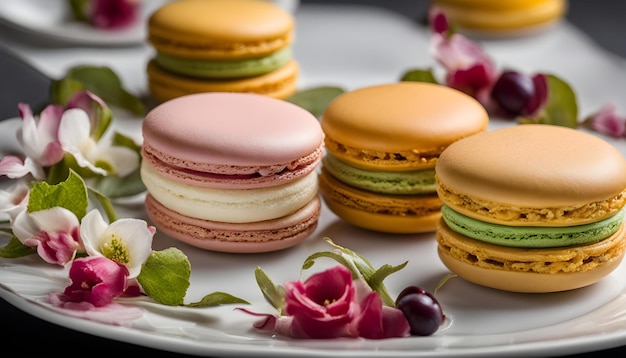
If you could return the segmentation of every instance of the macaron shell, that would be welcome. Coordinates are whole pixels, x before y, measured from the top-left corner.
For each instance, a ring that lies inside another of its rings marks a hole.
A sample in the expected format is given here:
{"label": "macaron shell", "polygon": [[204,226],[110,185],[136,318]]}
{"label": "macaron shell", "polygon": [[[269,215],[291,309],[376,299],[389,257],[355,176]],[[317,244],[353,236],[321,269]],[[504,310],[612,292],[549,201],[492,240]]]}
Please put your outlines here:
{"label": "macaron shell", "polygon": [[150,60],[147,65],[148,87],[153,98],[161,103],[179,97],[192,94],[208,92],[222,92],[253,93],[284,100],[296,92],[299,66],[294,59],[278,69],[262,75],[239,79],[229,80],[215,80],[199,79],[186,76],[177,75],[164,70],[156,64],[155,60]]}
{"label": "macaron shell", "polygon": [[513,33],[520,30],[544,26],[554,23],[561,18],[567,12],[567,5],[565,0],[497,1],[480,1],[472,2],[452,0],[434,0],[434,4],[445,13],[449,20],[463,31],[467,29],[488,32]]}
{"label": "macaron shell", "polygon": [[541,249],[527,249],[513,248],[494,245],[467,238],[451,230],[442,221],[437,231],[438,255],[446,267],[459,276],[471,282],[484,286],[514,292],[555,292],[569,290],[587,286],[599,281],[617,268],[623,260],[626,245],[624,225],[612,236],[595,244],[563,248]]}
{"label": "macaron shell", "polygon": [[203,163],[210,169],[216,165],[252,167],[257,166],[285,165],[305,157],[318,150],[323,142],[323,134],[316,118],[306,110],[288,102],[251,94],[213,93],[205,93],[188,96],[164,103],[155,108],[147,114],[142,126],[144,141],[158,151],[178,160],[173,165],[203,172]]}
{"label": "macaron shell", "polygon": [[594,222],[615,214],[626,204],[626,161],[620,152],[604,140],[579,130],[553,125],[525,124],[477,134],[454,143],[442,153],[435,168],[439,195],[443,202],[462,214],[484,221],[509,225],[559,225],[564,226]]}
{"label": "macaron shell", "polygon": [[206,220],[236,223],[242,223],[275,219],[291,213],[304,206],[310,201],[317,196],[318,188],[317,172],[313,172],[295,181],[281,185],[255,189],[233,190],[225,189],[203,188],[176,182],[168,179],[157,172],[146,162],[142,162],[141,169],[141,177],[149,193],[157,200],[167,207],[186,216]]}
{"label": "macaron shell", "polygon": [[188,217],[168,209],[149,195],[146,198],[146,210],[151,220],[158,225],[159,229],[171,237],[175,239],[193,246],[212,251],[235,253],[253,253],[270,252],[285,249],[296,245],[311,235],[316,230],[321,210],[321,201],[317,196],[305,206],[290,215],[276,219],[258,222],[237,224],[207,221]]}
{"label": "macaron shell", "polygon": [[441,85],[418,82],[400,82],[368,87],[345,93],[334,99],[326,109],[321,119],[321,124],[326,136],[326,149],[338,158],[355,166],[367,169],[388,170],[408,170],[433,167],[441,151],[456,140],[486,130],[488,123],[488,116],[483,106],[473,98],[457,90]]}
{"label": "macaron shell", "polygon": [[378,194],[355,188],[342,183],[331,176],[322,167],[319,179],[319,190],[324,200],[331,211],[341,218],[355,226],[381,232],[396,233],[421,233],[434,231],[441,216],[440,208],[441,202],[436,194],[414,195],[392,195]]}
{"label": "macaron shell", "polygon": [[291,14],[271,2],[254,0],[187,0],[170,2],[153,13],[148,22],[149,41],[158,51],[178,57],[214,59],[237,59],[264,56],[287,46],[292,42],[294,24],[294,20]]}

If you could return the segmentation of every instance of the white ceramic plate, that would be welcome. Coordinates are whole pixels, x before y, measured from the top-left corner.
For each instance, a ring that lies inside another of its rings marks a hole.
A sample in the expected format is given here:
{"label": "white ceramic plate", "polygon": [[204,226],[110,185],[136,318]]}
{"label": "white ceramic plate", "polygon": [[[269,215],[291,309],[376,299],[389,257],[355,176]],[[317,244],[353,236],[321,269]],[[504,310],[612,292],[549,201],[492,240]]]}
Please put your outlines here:
{"label": "white ceramic plate", "polygon": [[[28,313],[56,324],[94,335],[164,350],[201,356],[298,357],[451,357],[554,356],[580,353],[620,346],[626,342],[626,262],[608,277],[593,286],[568,292],[545,294],[514,294],[476,286],[457,278],[450,280],[436,293],[452,324],[432,336],[384,340],[293,340],[261,334],[251,328],[254,319],[229,307],[193,309],[146,306],[144,315],[129,328],[109,326],[60,314],[38,300],[52,290],[61,290],[66,284],[67,274],[56,268],[42,264],[34,257],[20,260],[0,259],[0,297]],[[310,253],[331,248],[321,239],[326,236],[343,246],[357,251],[367,257],[374,265],[408,263],[407,267],[384,281],[394,296],[405,286],[418,285],[431,291],[448,272],[437,258],[434,234],[410,235],[387,235],[359,229],[342,222],[324,206],[317,231],[306,241],[294,248],[274,253],[243,255],[208,252],[179,243],[161,234],[156,235],[153,248],[158,250],[173,246],[178,247],[190,258],[193,274],[185,302],[194,302],[210,292],[225,291],[250,301],[256,311],[273,312],[256,286],[253,273],[257,265],[264,269],[276,283],[298,279],[302,262]],[[411,22],[399,17],[355,7],[302,7],[297,12],[299,31],[295,48],[303,70],[302,86],[336,84],[353,88],[382,82],[395,81],[404,68],[429,66],[427,36]],[[610,101],[623,108],[624,82],[623,61],[608,56],[575,30],[565,26],[546,36],[512,42],[494,42],[485,44],[501,66],[530,71],[545,71],[554,73],[569,81],[577,91],[584,114]],[[0,122],[0,150],[14,141],[15,121]],[[146,218],[142,206],[126,207],[121,214]],[[305,274],[318,271],[335,262],[321,260]],[[621,152],[626,154],[626,139],[610,140]],[[492,127],[512,124],[492,122]],[[133,52],[129,57],[141,62]]]}
{"label": "white ceramic plate", "polygon": [[0,1],[0,20],[9,25],[16,27],[33,35],[68,43],[96,46],[113,46],[141,44],[145,40],[146,34],[145,21],[152,11],[168,0],[158,0],[142,1],[140,21],[129,28],[117,31],[107,31],[99,29],[82,22],[77,21],[72,18],[67,0],[21,0],[17,1]]}
{"label": "white ceramic plate", "polygon": [[[459,278],[450,279],[436,294],[452,323],[432,336],[381,340],[344,339],[330,340],[292,340],[256,332],[251,326],[255,319],[228,306],[215,308],[195,309],[139,303],[146,313],[129,328],[112,326],[63,315],[41,301],[49,291],[62,291],[67,284],[67,274],[64,270],[43,263],[37,256],[18,259],[0,259],[0,296],[28,313],[57,324],[102,337],[188,354],[211,356],[332,356],[337,355],[365,357],[470,356],[499,356],[512,353],[528,356],[549,356],[569,354],[619,346],[626,340],[626,262],[608,277],[593,286],[568,292],[545,294],[520,294],[503,292],[470,284]],[[208,252],[183,244],[157,233],[153,248],[159,250],[173,246],[178,247],[189,257],[192,267],[191,285],[185,299],[186,303],[198,301],[203,295],[216,291],[227,291],[252,303],[251,309],[271,313],[272,309],[264,300],[252,274],[256,266],[263,268],[277,284],[298,279],[302,262],[310,253],[332,249],[322,238],[329,237],[339,244],[364,254],[376,266],[387,263],[396,265],[408,260],[407,268],[387,278],[386,284],[394,297],[404,286],[417,285],[432,291],[448,272],[437,257],[434,234],[394,235],[375,233],[353,227],[340,220],[324,206],[317,231],[299,246],[280,252],[244,255]],[[11,143],[17,120],[0,122],[0,143]],[[140,206],[119,208],[121,216],[146,217]],[[331,259],[320,259],[304,276],[335,264]],[[614,142],[626,154],[625,140]]]}

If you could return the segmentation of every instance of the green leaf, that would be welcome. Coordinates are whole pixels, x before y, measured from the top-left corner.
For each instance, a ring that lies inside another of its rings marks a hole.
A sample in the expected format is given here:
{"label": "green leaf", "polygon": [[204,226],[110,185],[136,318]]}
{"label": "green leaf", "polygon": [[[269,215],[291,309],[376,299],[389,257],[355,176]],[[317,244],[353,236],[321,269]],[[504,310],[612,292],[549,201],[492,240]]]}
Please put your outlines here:
{"label": "green leaf", "polygon": [[285,100],[297,105],[311,112],[315,117],[319,119],[330,102],[338,96],[345,92],[343,88],[328,86],[322,86],[299,91]]}
{"label": "green leaf", "polygon": [[353,278],[355,279],[362,276],[358,268],[354,265],[352,261],[347,259],[343,255],[336,252],[328,251],[324,251],[322,252],[317,252],[312,254],[305,259],[301,269],[304,270],[311,268],[314,264],[316,259],[323,257],[331,258],[336,261],[350,270]]}
{"label": "green leaf", "polygon": [[285,290],[283,286],[279,285],[275,285],[269,277],[258,265],[254,272],[256,281],[263,295],[267,302],[271,304],[280,313],[285,303]]}
{"label": "green leaf", "polygon": [[94,184],[94,188],[104,195],[105,195],[112,199],[122,198],[132,196],[144,192],[146,189],[141,178],[139,168],[130,174],[124,177],[114,176],[109,176],[99,177]]}
{"label": "green leaf", "polygon": [[172,306],[179,305],[183,305],[185,296],[190,284],[191,266],[189,261],[182,251],[176,248],[172,247],[159,251],[154,251],[144,264],[140,273],[137,279],[146,294],[156,301],[163,304]]}
{"label": "green leaf", "polygon": [[65,77],[58,80],[52,80],[50,89],[52,102],[65,105],[71,96],[76,92],[82,90],[89,90],[103,100],[107,105],[120,107],[129,111],[137,115],[143,115],[145,111],[145,107],[139,98],[126,91],[116,73],[110,68],[105,66],[101,67],[85,65],[80,65],[72,68],[67,72]]}
{"label": "green leaf", "polygon": [[68,178],[64,181],[54,185],[50,185],[43,181],[35,183],[30,192],[28,206],[28,211],[31,212],[48,209],[55,207],[62,207],[67,209],[74,213],[79,220],[83,218],[87,212],[88,202],[88,195],[87,188],[82,178],[73,171],[70,171]]}
{"label": "green leaf", "polygon": [[123,134],[118,132],[115,132],[113,137],[112,140],[112,145],[117,146],[121,146],[126,147],[134,151],[139,154],[140,154],[141,150],[141,145],[136,144],[132,137]]}
{"label": "green leaf", "polygon": [[405,72],[402,76],[400,81],[405,81],[424,82],[438,84],[438,82],[435,77],[433,73],[432,69],[415,69]]}
{"label": "green leaf", "polygon": [[111,202],[108,197],[96,190],[92,188],[88,188],[88,191],[91,192],[101,206],[104,211],[105,211],[108,221],[111,223],[117,220],[117,216],[114,208]]}
{"label": "green leaf", "polygon": [[9,258],[16,258],[25,256],[36,253],[36,248],[27,246],[22,244],[14,235],[6,246],[0,248],[0,257]]}
{"label": "green leaf", "polygon": [[578,107],[576,95],[568,83],[553,75],[546,75],[548,80],[548,101],[545,110],[539,118],[538,122],[542,124],[549,124],[575,128],[578,126]]}
{"label": "green leaf", "polygon": [[401,270],[408,264],[408,261],[403,262],[405,263],[395,266],[393,266],[386,264],[382,266],[371,276],[367,282],[372,289],[378,292],[384,304],[391,307],[395,306],[395,300],[392,298],[383,282],[385,278],[391,274]]}
{"label": "green leaf", "polygon": [[94,118],[95,117],[94,124],[92,121],[92,126],[90,129],[90,135],[95,141],[99,141],[110,126],[113,120],[113,114],[111,110],[108,106],[102,106],[99,102],[96,106],[94,104],[95,110]]}
{"label": "green leaf", "polygon": [[302,269],[305,270],[313,266],[315,259],[322,257],[327,257],[333,259],[350,270],[352,275],[353,279],[361,278],[369,285],[372,290],[378,292],[384,304],[388,306],[395,306],[395,300],[392,298],[383,282],[386,277],[402,269],[407,265],[408,261],[396,266],[392,266],[387,264],[376,270],[366,258],[354,251],[335,244],[330,238],[326,237],[324,239],[338,251],[331,251],[317,252],[308,256],[303,263]]}
{"label": "green leaf", "polygon": [[90,22],[90,18],[87,16],[89,7],[90,0],[70,0],[69,2],[71,10],[72,10],[72,14],[77,20],[81,21]]}
{"label": "green leaf", "polygon": [[200,301],[192,303],[187,304],[186,306],[191,307],[212,307],[221,305],[226,304],[235,304],[239,303],[246,304],[250,303],[247,301],[227,293],[221,292],[214,292],[203,297]]}

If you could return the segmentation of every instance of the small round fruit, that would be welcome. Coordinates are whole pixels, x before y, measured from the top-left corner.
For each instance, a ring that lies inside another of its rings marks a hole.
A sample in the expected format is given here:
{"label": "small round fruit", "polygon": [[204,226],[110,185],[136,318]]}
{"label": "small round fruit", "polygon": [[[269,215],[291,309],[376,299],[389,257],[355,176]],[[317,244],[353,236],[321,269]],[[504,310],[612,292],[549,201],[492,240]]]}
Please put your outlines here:
{"label": "small round fruit", "polygon": [[414,286],[409,286],[401,292],[396,300],[396,307],[403,312],[410,326],[410,331],[411,335],[422,336],[427,336],[436,332],[439,328],[445,318],[440,305],[434,296],[430,293],[421,288]]}
{"label": "small round fruit", "polygon": [[519,72],[513,71],[503,71],[495,83],[492,89],[491,96],[500,108],[507,114],[513,116],[519,115],[525,108],[528,103],[535,95],[535,89],[533,81],[531,77]]}

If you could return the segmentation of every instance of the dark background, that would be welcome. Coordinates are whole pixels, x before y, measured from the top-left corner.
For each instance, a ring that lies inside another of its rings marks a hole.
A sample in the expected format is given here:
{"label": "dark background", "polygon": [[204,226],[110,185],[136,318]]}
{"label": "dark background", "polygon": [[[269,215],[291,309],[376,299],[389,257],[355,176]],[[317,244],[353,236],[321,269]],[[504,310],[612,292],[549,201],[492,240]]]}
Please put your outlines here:
{"label": "dark background", "polygon": [[[191,357],[191,356],[160,351],[131,344],[109,340],[85,334],[49,323],[25,313],[0,299],[0,319],[3,327],[0,339],[5,351],[9,350],[23,356],[65,355],[86,354],[113,355],[161,357]],[[601,46],[626,59],[626,0],[570,0],[567,20],[587,33]],[[39,103],[43,104],[47,101],[49,80],[3,51],[0,45],[0,118],[7,118],[17,116],[16,105],[19,101],[27,102],[34,106]],[[420,22],[424,19],[428,2],[424,0],[388,0],[384,1],[360,0],[302,0],[301,4],[322,3],[340,3],[363,4],[384,7]],[[579,358],[610,354],[622,356],[626,353],[626,346],[594,353],[571,356]],[[21,85],[16,89],[15,82]]]}

